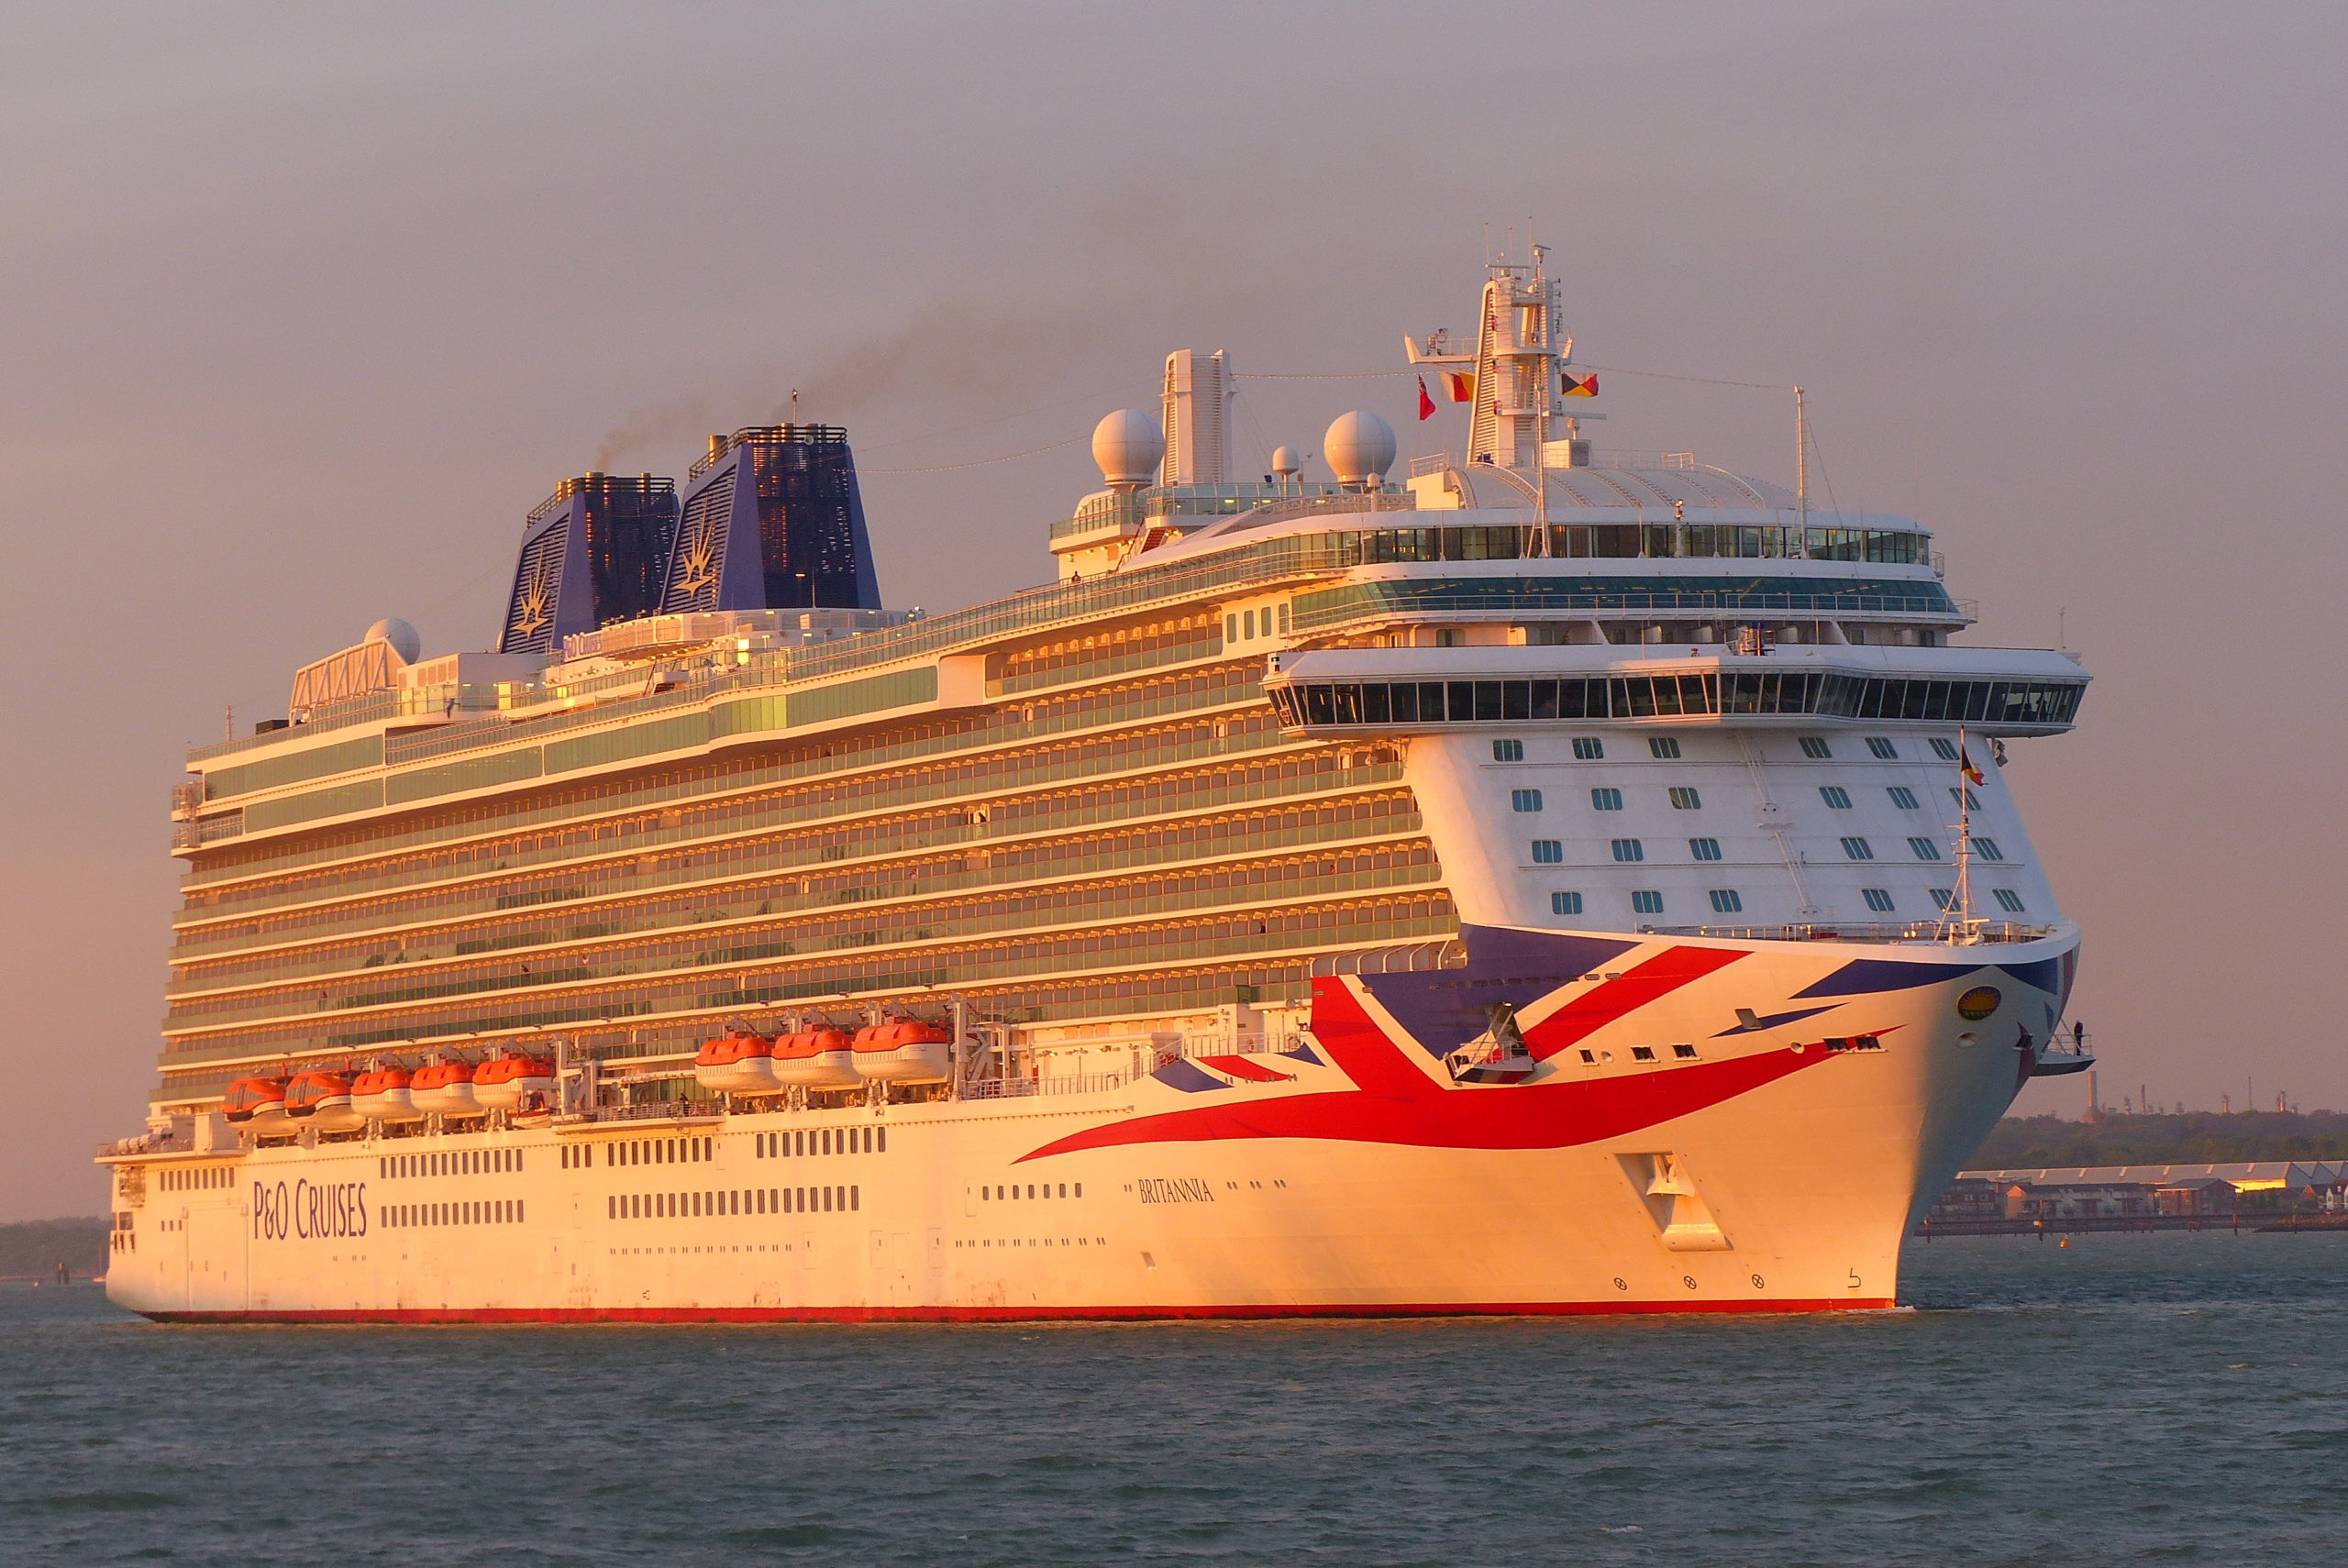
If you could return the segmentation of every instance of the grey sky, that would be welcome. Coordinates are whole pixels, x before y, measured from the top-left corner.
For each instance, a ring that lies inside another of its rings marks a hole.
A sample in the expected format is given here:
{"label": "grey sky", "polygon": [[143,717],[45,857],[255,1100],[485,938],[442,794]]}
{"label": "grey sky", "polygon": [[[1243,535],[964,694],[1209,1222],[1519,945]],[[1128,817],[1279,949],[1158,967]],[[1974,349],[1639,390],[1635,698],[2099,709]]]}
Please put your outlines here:
{"label": "grey sky", "polygon": [[[2077,1010],[2100,1037],[2107,1090],[2214,1106],[2221,1092],[2348,1105],[2323,980],[2342,889],[2341,701],[2328,676],[2344,561],[2334,483],[2348,262],[2348,16],[2333,6],[13,6],[0,63],[0,539],[16,602],[0,624],[0,1220],[103,1209],[90,1143],[138,1129],[154,1055],[173,881],[163,811],[183,745],[282,710],[291,670],[392,613],[416,622],[431,652],[487,644],[523,515],[561,478],[598,464],[681,475],[702,433],[770,418],[789,395],[854,433],[888,601],[946,607],[1048,577],[1043,530],[1090,485],[1083,445],[950,472],[903,473],[1080,438],[1102,411],[1149,398],[1166,349],[1227,348],[1243,372],[1391,369],[1402,332],[1471,324],[1485,230],[1538,225],[1588,362],[1811,388],[1825,484],[1843,504],[1921,513],[1988,640],[2051,644],[2060,611],[2099,679],[2075,736],[2015,746],[2011,776],[2057,886],[2088,931]],[[1673,449],[1788,480],[1790,415],[1777,395],[1620,377],[1600,444]],[[1458,437],[1391,381],[1248,382],[1239,431],[1247,465],[1355,405],[1381,408],[1412,453]]]}

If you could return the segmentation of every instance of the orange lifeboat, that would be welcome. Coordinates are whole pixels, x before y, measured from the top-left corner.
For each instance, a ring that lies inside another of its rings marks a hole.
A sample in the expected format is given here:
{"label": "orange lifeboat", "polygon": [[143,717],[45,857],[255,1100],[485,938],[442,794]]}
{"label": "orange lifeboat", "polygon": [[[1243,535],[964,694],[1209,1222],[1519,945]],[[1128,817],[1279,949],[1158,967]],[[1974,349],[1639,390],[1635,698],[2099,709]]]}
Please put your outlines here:
{"label": "orange lifeboat", "polygon": [[246,1126],[262,1135],[286,1132],[288,1125],[284,1106],[287,1082],[281,1078],[257,1077],[236,1079],[223,1096],[223,1113],[231,1123]]}
{"label": "orange lifeboat", "polygon": [[700,1086],[714,1092],[741,1094],[771,1094],[782,1086],[775,1073],[773,1061],[777,1042],[750,1031],[730,1030],[725,1036],[703,1043],[696,1055],[695,1075]]}
{"label": "orange lifeboat", "polygon": [[951,1077],[950,1033],[945,1028],[914,1020],[892,1020],[858,1031],[853,1043],[853,1066],[861,1078],[883,1082],[930,1083],[945,1081]]}
{"label": "orange lifeboat", "polygon": [[554,1066],[547,1060],[521,1055],[500,1056],[482,1065],[473,1074],[472,1089],[476,1103],[482,1110],[514,1110],[527,1104],[544,1106],[555,1089]]}
{"label": "orange lifeboat", "polygon": [[830,1027],[790,1034],[775,1042],[772,1053],[772,1071],[779,1083],[817,1089],[838,1089],[857,1087],[861,1081],[855,1068],[853,1037],[847,1032]]}
{"label": "orange lifeboat", "polygon": [[436,1063],[416,1070],[410,1080],[410,1096],[413,1109],[423,1115],[470,1116],[481,1113],[473,1085],[474,1070],[470,1065],[460,1062]]}
{"label": "orange lifeboat", "polygon": [[360,1116],[387,1123],[404,1123],[419,1120],[422,1114],[415,1107],[410,1090],[411,1074],[404,1068],[375,1068],[360,1074],[351,1086],[351,1104]]}
{"label": "orange lifeboat", "polygon": [[295,1076],[285,1088],[283,1104],[286,1116],[295,1122],[321,1132],[353,1132],[364,1126],[365,1118],[353,1108],[351,1081],[340,1073],[314,1069]]}

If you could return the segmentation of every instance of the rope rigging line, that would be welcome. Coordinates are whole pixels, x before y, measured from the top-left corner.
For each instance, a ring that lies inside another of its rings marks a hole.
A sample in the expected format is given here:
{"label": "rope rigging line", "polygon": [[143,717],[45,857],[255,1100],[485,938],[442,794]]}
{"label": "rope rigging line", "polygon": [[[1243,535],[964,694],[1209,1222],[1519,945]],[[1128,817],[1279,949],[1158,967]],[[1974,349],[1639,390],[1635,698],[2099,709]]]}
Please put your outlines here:
{"label": "rope rigging line", "polygon": [[878,469],[858,469],[859,476],[925,474],[985,466],[1016,460],[1069,447],[1090,439],[1090,432],[1021,452],[957,463],[911,468]]}

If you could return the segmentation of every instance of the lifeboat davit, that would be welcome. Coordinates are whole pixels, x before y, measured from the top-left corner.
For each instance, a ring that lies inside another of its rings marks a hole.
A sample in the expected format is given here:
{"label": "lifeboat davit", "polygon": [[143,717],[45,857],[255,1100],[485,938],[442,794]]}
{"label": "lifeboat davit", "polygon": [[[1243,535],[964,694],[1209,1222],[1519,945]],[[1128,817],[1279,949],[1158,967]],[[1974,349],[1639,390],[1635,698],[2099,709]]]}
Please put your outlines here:
{"label": "lifeboat davit", "polygon": [[893,1020],[858,1030],[853,1039],[853,1065],[861,1078],[883,1082],[930,1083],[945,1081],[951,1077],[950,1032],[936,1025],[911,1020]]}
{"label": "lifeboat davit", "polygon": [[256,1077],[236,1079],[223,1096],[223,1114],[231,1123],[245,1126],[262,1135],[282,1132],[289,1127],[284,1106],[287,1085],[285,1079]]}
{"label": "lifeboat davit", "polygon": [[846,1031],[828,1028],[789,1034],[773,1043],[771,1065],[777,1082],[816,1089],[836,1089],[855,1088],[862,1081],[855,1067],[853,1037]]}
{"label": "lifeboat davit", "polygon": [[315,1069],[296,1075],[285,1088],[283,1104],[286,1116],[294,1122],[321,1132],[350,1132],[364,1127],[365,1118],[354,1109],[351,1081],[341,1073]]}
{"label": "lifeboat davit", "polygon": [[700,1086],[714,1092],[739,1094],[773,1094],[783,1085],[776,1075],[773,1060],[777,1041],[755,1032],[733,1030],[724,1036],[705,1042],[697,1054],[694,1072]]}
{"label": "lifeboat davit", "polygon": [[420,1120],[423,1113],[415,1107],[410,1090],[411,1074],[404,1068],[376,1068],[360,1074],[351,1086],[351,1103],[360,1116],[388,1123],[403,1123]]}
{"label": "lifeboat davit", "polygon": [[437,1063],[418,1069],[412,1076],[409,1087],[412,1109],[423,1115],[464,1116],[477,1115],[482,1110],[474,1092],[474,1068],[463,1062]]}
{"label": "lifeboat davit", "polygon": [[554,1068],[550,1061],[521,1055],[498,1057],[483,1064],[473,1072],[471,1087],[475,1101],[482,1110],[514,1110],[526,1105],[544,1108],[555,1090]]}

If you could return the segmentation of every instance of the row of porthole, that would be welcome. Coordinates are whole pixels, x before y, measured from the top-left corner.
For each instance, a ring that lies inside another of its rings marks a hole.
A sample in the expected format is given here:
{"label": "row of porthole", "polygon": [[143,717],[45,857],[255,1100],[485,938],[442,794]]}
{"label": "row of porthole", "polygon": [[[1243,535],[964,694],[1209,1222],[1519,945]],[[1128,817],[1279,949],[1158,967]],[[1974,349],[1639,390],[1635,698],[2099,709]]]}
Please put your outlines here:
{"label": "row of porthole", "polygon": [[607,1219],[701,1218],[786,1213],[849,1212],[860,1211],[860,1185],[781,1188],[697,1190],[607,1195]]}
{"label": "row of porthole", "polygon": [[[1693,1291],[1699,1288],[1699,1283],[1693,1275],[1683,1275],[1680,1281],[1688,1290]],[[1754,1272],[1749,1277],[1754,1287],[1757,1289],[1766,1288],[1765,1275]],[[1612,1283],[1618,1291],[1627,1292],[1630,1287],[1623,1276],[1613,1276]]]}
{"label": "row of porthole", "polygon": [[[981,1186],[977,1189],[980,1199],[989,1201],[1014,1201],[1022,1199],[1022,1189],[1020,1184],[1008,1184],[1008,1198],[1005,1185]],[[1054,1184],[1025,1184],[1024,1199],[1038,1200],[1039,1187],[1042,1200],[1055,1198]],[[1082,1198],[1082,1183],[1072,1184],[1058,1183],[1057,1198]]]}

